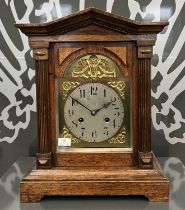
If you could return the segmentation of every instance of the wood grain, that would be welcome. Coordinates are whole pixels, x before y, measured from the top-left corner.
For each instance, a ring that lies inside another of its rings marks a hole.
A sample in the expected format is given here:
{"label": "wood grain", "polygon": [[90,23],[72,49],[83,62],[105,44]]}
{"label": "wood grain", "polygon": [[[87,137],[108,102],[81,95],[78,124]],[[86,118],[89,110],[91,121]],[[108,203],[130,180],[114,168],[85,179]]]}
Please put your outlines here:
{"label": "wood grain", "polygon": [[51,154],[50,149],[51,151],[50,144],[51,146],[50,137],[50,133],[48,128],[49,124],[48,117],[49,119],[49,101],[47,96],[49,91],[48,82],[48,60],[43,60],[38,59],[40,60],[36,60],[36,69],[37,69],[36,73],[36,77],[37,93],[36,91],[37,99],[37,117],[38,135],[39,141],[37,157],[37,167],[40,168],[51,168]]}
{"label": "wood grain", "polygon": [[127,61],[126,56],[127,58],[126,51],[126,47],[116,46],[117,47],[113,46],[108,47],[110,46],[105,47],[105,49],[107,49],[111,51],[115,54],[122,60],[125,65],[126,65]]}
{"label": "wood grain", "polygon": [[116,195],[143,195],[147,197],[150,201],[157,202],[161,202],[168,201],[169,192],[168,181],[158,170],[158,166],[154,163],[154,170],[146,170],[130,167],[132,168],[116,168],[116,167],[104,169],[99,168],[95,169],[78,169],[42,170],[34,170],[26,177],[22,181],[20,186],[21,198],[20,196],[21,202],[37,202],[45,196],[53,196],[57,195],[64,196],[79,196]]}
{"label": "wood grain", "polygon": [[150,70],[151,66],[151,62],[150,58],[144,58],[140,59],[139,57],[138,62],[138,69],[139,83],[138,87],[139,99],[139,108],[138,112],[139,116],[139,140],[140,142],[139,147],[139,151],[144,152],[150,152],[151,150],[151,72]]}
{"label": "wood grain", "polygon": [[110,13],[94,8],[89,8],[82,11],[72,14],[49,23],[31,24],[15,24],[21,31],[27,35],[31,36],[35,36],[64,34],[82,28],[86,27],[90,25],[94,25],[113,31],[124,34],[155,34],[160,32],[168,23],[167,21],[155,22],[143,21],[142,23],[123,17]]}
{"label": "wood grain", "polygon": [[37,93],[36,91],[37,97],[37,121],[38,127],[39,147],[39,152],[42,153],[46,153],[50,152],[49,134],[48,131],[48,114],[49,110],[47,97],[49,89],[48,88],[48,61],[45,61],[39,60],[37,61],[36,62],[36,69],[37,69],[36,73],[36,77]]}
{"label": "wood grain", "polygon": [[80,49],[81,48],[74,47],[76,48],[70,47],[72,48],[66,47],[62,47],[64,48],[59,48],[59,54],[58,52],[59,60],[59,65],[63,62],[65,58],[66,58],[71,54],[76,51]]}
{"label": "wood grain", "polygon": [[55,157],[56,159],[56,166],[70,167],[73,166],[78,167],[82,167],[87,166],[92,167],[96,166],[97,167],[102,167],[121,166],[119,167],[131,166],[136,165],[133,152],[127,153],[112,152],[102,153],[94,153],[96,152],[90,153],[83,153],[77,152],[79,153],[70,152],[63,153],[65,152],[61,153],[57,153]]}
{"label": "wood grain", "polygon": [[[62,48],[69,48],[66,50],[70,52],[66,52],[68,55],[62,63],[60,61],[58,58],[55,61],[55,67],[56,65],[55,71],[55,75],[58,77],[63,77],[65,72],[70,64],[75,60],[79,58],[88,54],[94,54],[92,53],[103,55],[108,57],[112,59],[119,67],[122,71],[123,75],[127,76],[128,74],[128,70],[126,65],[123,60],[119,58],[118,55],[104,48],[109,47],[118,47],[118,45],[117,43],[101,43],[97,42],[92,44],[90,43],[86,43],[80,44],[81,47],[82,48],[70,54],[71,48],[77,48],[78,44],[76,43],[68,43],[62,44],[64,43],[56,44],[56,50]],[[119,46],[120,46],[124,48],[127,47],[123,44],[119,44]]]}

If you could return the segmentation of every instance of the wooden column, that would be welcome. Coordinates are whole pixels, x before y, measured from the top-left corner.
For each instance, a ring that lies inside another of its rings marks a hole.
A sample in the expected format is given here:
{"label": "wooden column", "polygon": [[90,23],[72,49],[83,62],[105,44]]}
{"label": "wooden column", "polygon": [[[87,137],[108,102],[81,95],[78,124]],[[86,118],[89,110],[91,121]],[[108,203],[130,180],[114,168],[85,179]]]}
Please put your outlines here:
{"label": "wooden column", "polygon": [[153,156],[151,150],[151,64],[152,50],[152,46],[145,46],[147,44],[146,42],[144,47],[142,42],[138,42],[138,95],[139,105],[138,109],[139,119],[138,125],[139,141],[139,167],[142,168],[153,168]]}
{"label": "wooden column", "polygon": [[34,49],[33,54],[35,60],[36,72],[36,83],[37,105],[37,114],[38,139],[39,139],[38,143],[37,164],[37,168],[43,169],[45,168],[46,169],[51,168],[51,152],[50,133],[48,128],[49,108],[49,88],[48,84],[49,80],[48,78],[49,74],[48,50],[47,48],[46,48],[42,49]]}

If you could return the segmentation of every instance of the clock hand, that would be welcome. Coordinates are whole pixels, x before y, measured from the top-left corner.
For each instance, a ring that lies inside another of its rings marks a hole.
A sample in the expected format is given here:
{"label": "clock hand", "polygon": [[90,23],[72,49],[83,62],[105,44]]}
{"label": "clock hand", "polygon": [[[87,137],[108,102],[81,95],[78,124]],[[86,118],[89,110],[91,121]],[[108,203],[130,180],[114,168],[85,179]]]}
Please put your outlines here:
{"label": "clock hand", "polygon": [[71,96],[70,95],[71,98],[85,108],[90,111],[93,116],[92,112],[94,111],[91,110],[79,101]]}
{"label": "clock hand", "polygon": [[101,110],[101,109],[106,108],[114,101],[111,101],[105,104],[104,102],[103,106],[98,109],[92,111],[94,116],[95,115]]}

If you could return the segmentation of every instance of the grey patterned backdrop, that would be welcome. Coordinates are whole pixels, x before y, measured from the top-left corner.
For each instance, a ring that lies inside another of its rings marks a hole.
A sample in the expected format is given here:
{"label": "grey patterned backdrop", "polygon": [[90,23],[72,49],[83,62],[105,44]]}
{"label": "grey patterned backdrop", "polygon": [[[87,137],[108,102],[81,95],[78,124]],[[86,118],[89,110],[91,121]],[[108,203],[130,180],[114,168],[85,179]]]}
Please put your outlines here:
{"label": "grey patterned backdrop", "polygon": [[169,25],[158,37],[154,51],[154,55],[152,63],[152,119],[153,123],[152,132],[152,139],[153,149],[158,156],[176,156],[182,160],[185,160],[185,79],[185,47],[184,43],[185,31],[184,23],[185,15],[185,0],[100,0],[8,0],[0,0],[0,176],[20,155],[34,155],[36,151],[37,143],[36,114],[35,80],[34,64],[29,46],[27,37],[14,27],[14,23],[33,22],[47,22],[83,9],[89,7],[96,7],[106,11],[138,20],[148,20],[152,21],[169,20]]}

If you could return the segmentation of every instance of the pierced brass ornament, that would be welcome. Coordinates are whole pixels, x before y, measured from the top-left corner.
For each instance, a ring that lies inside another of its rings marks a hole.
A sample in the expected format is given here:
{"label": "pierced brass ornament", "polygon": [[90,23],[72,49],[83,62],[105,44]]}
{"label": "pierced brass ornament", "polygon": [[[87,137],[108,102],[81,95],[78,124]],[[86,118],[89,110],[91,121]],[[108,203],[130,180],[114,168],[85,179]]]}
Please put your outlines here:
{"label": "pierced brass ornament", "polygon": [[121,95],[124,100],[125,93],[126,83],[123,81],[111,81],[113,82],[108,82],[109,85],[114,88],[117,89],[120,95],[120,97]]}
{"label": "pierced brass ornament", "polygon": [[79,77],[96,79],[97,78],[115,78],[116,76],[116,72],[114,68],[110,65],[108,61],[104,59],[99,59],[96,54],[95,56],[94,54],[90,56],[89,59],[81,59],[73,68],[72,73],[72,77]]}
{"label": "pierced brass ornament", "polygon": [[74,88],[80,84],[79,82],[72,82],[66,81],[68,82],[62,82],[61,84],[61,88],[58,89],[60,90],[62,95],[64,99],[66,98],[70,90]]}
{"label": "pierced brass ornament", "polygon": [[70,138],[71,139],[71,143],[74,144],[82,143],[80,142],[82,141],[76,138],[71,134],[70,133],[68,129],[64,126],[63,129],[63,137],[66,138]]}
{"label": "pierced brass ornament", "polygon": [[108,141],[109,144],[122,144],[126,143],[126,131],[125,127],[123,127],[121,132],[114,137],[109,140]]}

